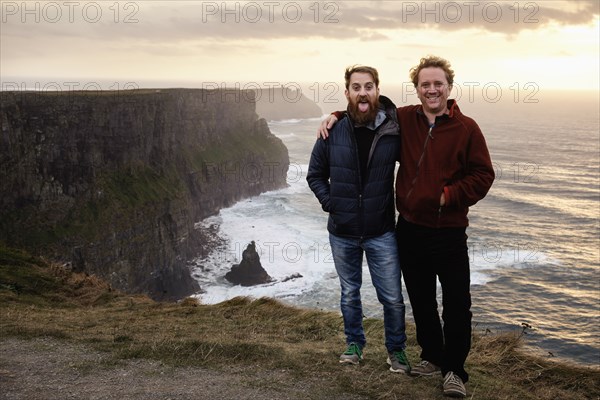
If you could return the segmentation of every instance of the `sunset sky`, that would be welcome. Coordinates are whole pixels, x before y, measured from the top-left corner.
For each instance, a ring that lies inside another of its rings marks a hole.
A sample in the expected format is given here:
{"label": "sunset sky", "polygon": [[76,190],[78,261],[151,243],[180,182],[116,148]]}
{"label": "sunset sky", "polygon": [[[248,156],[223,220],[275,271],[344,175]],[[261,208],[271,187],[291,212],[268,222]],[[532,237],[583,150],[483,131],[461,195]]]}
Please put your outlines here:
{"label": "sunset sky", "polygon": [[206,2],[192,1],[107,1],[1,2],[0,76],[4,90],[24,84],[44,86],[52,81],[65,88],[81,88],[89,82],[115,82],[119,87],[130,81],[141,87],[199,87],[215,84],[235,85],[304,82],[325,86],[327,82],[342,83],[344,68],[351,64],[369,64],[379,69],[382,82],[401,84],[408,81],[408,71],[423,55],[434,54],[450,59],[456,72],[456,82],[494,83],[504,87],[534,83],[541,89],[599,89],[599,1],[511,1],[437,2],[407,1],[372,2],[344,1],[319,2],[309,1]]}

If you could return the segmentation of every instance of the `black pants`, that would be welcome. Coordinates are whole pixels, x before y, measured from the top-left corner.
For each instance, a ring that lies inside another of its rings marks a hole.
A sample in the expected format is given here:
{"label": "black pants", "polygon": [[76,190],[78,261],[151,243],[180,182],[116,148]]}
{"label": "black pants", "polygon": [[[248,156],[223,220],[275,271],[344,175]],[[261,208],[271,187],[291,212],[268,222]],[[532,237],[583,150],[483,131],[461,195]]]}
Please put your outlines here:
{"label": "black pants", "polygon": [[[466,228],[430,228],[409,223],[400,217],[396,228],[401,268],[414,316],[418,343],[422,349],[421,358],[441,367],[444,376],[450,370],[467,382],[469,376],[463,367],[471,346],[471,321],[470,270],[468,254]],[[440,280],[442,291],[442,311],[443,329],[440,319],[436,294],[436,277]]]}

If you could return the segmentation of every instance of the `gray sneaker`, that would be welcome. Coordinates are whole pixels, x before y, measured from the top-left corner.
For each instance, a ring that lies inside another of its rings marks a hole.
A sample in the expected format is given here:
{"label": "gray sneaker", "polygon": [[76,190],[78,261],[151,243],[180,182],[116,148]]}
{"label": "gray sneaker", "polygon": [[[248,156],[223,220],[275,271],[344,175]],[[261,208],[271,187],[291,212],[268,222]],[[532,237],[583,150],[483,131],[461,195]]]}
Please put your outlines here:
{"label": "gray sneaker", "polygon": [[466,389],[462,379],[451,371],[449,371],[445,376],[443,382],[443,391],[444,395],[452,397],[462,398],[466,397]]}
{"label": "gray sneaker", "polygon": [[423,360],[413,367],[410,372],[412,376],[432,376],[441,371],[440,367],[436,365],[425,360]]}
{"label": "gray sneaker", "polygon": [[358,344],[354,343],[349,343],[347,350],[340,356],[339,363],[348,363],[357,365],[363,359],[363,355],[362,350]]}
{"label": "gray sneaker", "polygon": [[408,359],[404,350],[399,350],[401,351],[396,351],[388,353],[388,357],[387,362],[390,366],[389,370],[393,372],[409,373],[411,369]]}

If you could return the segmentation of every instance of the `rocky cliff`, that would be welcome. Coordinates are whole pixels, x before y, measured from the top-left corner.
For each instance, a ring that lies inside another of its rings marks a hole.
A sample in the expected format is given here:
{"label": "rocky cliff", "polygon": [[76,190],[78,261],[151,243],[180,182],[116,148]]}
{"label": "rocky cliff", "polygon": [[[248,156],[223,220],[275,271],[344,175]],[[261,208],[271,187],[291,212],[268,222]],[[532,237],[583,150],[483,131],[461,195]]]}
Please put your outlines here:
{"label": "rocky cliff", "polygon": [[109,281],[113,287],[134,293],[146,293],[157,299],[177,299],[197,291],[197,283],[191,278],[187,262],[201,251],[205,234],[194,227],[196,222],[241,199],[284,186],[289,162],[287,150],[281,141],[270,133],[265,120],[257,117],[253,91],[184,89],[107,92],[1,92],[0,126],[0,241],[12,246],[20,246],[55,259],[71,263],[74,269],[97,274]]}

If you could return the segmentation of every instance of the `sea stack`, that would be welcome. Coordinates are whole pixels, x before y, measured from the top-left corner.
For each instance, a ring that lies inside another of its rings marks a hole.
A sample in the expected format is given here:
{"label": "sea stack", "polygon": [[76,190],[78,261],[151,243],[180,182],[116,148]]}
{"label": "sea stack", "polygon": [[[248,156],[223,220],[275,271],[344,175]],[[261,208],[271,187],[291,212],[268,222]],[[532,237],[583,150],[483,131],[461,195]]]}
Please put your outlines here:
{"label": "sea stack", "polygon": [[240,264],[234,264],[229,272],[224,277],[233,284],[239,284],[243,286],[252,286],[272,282],[272,279],[264,269],[260,262],[260,258],[256,250],[255,242],[253,240],[242,253],[242,260]]}

